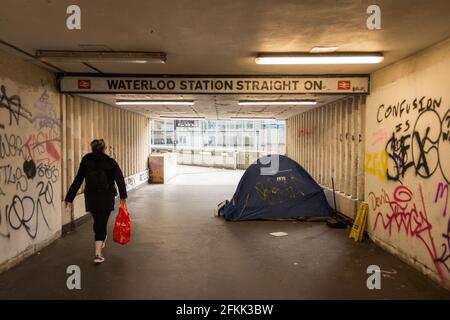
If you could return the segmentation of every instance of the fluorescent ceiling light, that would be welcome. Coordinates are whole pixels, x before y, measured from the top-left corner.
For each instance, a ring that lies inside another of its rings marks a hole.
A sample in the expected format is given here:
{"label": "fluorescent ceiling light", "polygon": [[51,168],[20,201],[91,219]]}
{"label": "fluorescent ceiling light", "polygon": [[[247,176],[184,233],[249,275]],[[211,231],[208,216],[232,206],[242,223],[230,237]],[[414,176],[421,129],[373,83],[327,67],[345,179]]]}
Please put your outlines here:
{"label": "fluorescent ceiling light", "polygon": [[309,54],[287,55],[283,55],[279,54],[275,55],[260,55],[255,60],[257,64],[303,64],[301,65],[316,64],[374,64],[382,62],[384,59],[383,55],[378,53],[368,54],[338,53],[340,54]]}
{"label": "fluorescent ceiling light", "polygon": [[44,62],[49,62],[90,63],[104,62],[125,63],[155,63],[164,64],[166,61],[166,57],[165,53],[155,52],[124,52],[102,51],[66,51],[44,50],[36,50],[36,58]]}
{"label": "fluorescent ceiling light", "polygon": [[241,105],[315,105],[318,103],[314,100],[239,100],[238,104]]}
{"label": "fluorescent ceiling light", "polygon": [[167,116],[160,116],[160,119],[171,120],[205,120],[205,117],[183,117]]}
{"label": "fluorescent ceiling light", "polygon": [[195,102],[191,100],[116,100],[116,105],[194,105]]}
{"label": "fluorescent ceiling light", "polygon": [[276,119],[274,118],[249,118],[235,117],[231,117],[232,120],[236,120],[249,121],[276,121]]}

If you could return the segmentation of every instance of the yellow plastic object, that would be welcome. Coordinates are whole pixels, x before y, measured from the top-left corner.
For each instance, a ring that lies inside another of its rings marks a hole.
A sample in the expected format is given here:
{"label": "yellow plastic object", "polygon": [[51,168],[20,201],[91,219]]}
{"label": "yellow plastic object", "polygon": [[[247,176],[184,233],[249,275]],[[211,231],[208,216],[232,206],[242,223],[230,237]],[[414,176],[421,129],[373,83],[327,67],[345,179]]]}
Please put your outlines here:
{"label": "yellow plastic object", "polygon": [[352,227],[349,237],[351,239],[353,238],[355,242],[360,242],[362,239],[364,232],[367,220],[368,210],[368,205],[365,203],[361,203]]}

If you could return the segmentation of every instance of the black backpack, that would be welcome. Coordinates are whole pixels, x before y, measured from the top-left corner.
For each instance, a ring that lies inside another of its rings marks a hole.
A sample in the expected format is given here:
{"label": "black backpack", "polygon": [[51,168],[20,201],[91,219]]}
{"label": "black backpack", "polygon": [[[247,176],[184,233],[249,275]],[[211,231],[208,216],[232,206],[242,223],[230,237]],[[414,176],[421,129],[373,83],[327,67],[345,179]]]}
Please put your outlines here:
{"label": "black backpack", "polygon": [[110,184],[108,178],[107,172],[108,170],[105,165],[104,161],[100,161],[96,160],[98,161],[94,161],[94,165],[87,170],[86,177],[86,188],[90,190],[110,190]]}

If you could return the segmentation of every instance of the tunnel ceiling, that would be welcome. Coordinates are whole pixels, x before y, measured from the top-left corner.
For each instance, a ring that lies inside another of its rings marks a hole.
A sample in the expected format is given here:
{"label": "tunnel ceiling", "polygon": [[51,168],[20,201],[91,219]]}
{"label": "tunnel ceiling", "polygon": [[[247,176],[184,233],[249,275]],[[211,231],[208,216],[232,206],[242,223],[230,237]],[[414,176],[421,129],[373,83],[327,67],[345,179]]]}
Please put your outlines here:
{"label": "tunnel ceiling", "polygon": [[[138,74],[202,74],[206,75],[227,74],[265,75],[314,74],[367,74],[447,38],[450,34],[448,19],[450,0],[421,1],[415,0],[380,0],[375,3],[381,7],[382,30],[368,30],[366,26],[367,15],[366,10],[373,1],[335,0],[298,1],[294,0],[247,0],[243,1],[197,0],[137,0],[131,1],[79,0],[75,3],[81,7],[81,30],[67,30],[66,25],[66,8],[73,2],[50,0],[1,0],[2,14],[0,18],[0,49],[20,56],[31,62],[47,67],[31,57],[38,50],[135,51],[164,52],[168,56],[165,64],[91,63],[91,66],[81,63],[52,63],[62,72]],[[284,119],[308,109],[304,107],[255,106],[239,107],[236,100],[251,96],[223,95],[184,96],[197,101],[193,107],[172,107],[160,106],[127,108],[152,117],[163,115],[186,116],[204,116],[214,119],[226,119],[232,116],[251,117],[257,116]],[[383,52],[385,59],[382,63],[374,65],[341,65],[327,66],[257,65],[254,60],[257,53],[298,52],[308,52],[315,46],[337,46],[339,52]],[[117,95],[93,95],[93,99],[113,104]],[[318,96],[319,105],[335,100],[340,96]],[[285,98],[278,95],[265,98]]]}
{"label": "tunnel ceiling", "polygon": [[[208,119],[229,119],[233,117],[253,118],[257,117],[264,118],[286,119],[300,113],[311,109],[311,106],[243,106],[238,105],[238,100],[246,100],[261,99],[261,95],[258,96],[248,95],[171,95],[165,94],[161,95],[153,94],[149,95],[135,94],[104,95],[100,94],[83,94],[82,96],[109,104],[114,105],[116,99],[151,99],[155,100],[166,99],[176,99],[195,100],[194,106],[165,106],[161,105],[143,106],[118,106],[118,107],[136,112],[152,118],[156,118],[160,116],[195,117],[204,117]],[[315,107],[334,101],[343,97],[342,95],[291,95],[264,95],[264,99],[294,99],[298,98],[303,99],[307,98],[316,99],[318,103]]]}
{"label": "tunnel ceiling", "polygon": [[[374,1],[334,0],[295,1],[279,0],[214,1],[210,0],[137,0],[131,1],[79,0],[75,3],[81,7],[81,30],[69,31],[66,27],[66,8],[73,2],[50,0],[1,0],[2,14],[0,18],[0,39],[33,55],[37,49],[58,50],[158,51],[167,53],[166,65],[140,64],[96,63],[92,66],[105,73],[184,74],[282,74],[369,73],[448,37],[450,33],[448,19],[450,4],[448,0],[419,1],[403,0],[380,0],[375,2],[381,7],[382,30],[372,31],[366,28],[367,8]],[[308,52],[315,46],[339,46],[338,51],[382,51],[385,56],[384,62],[377,65],[339,66],[278,66],[256,65],[254,61],[255,54],[259,52]],[[54,63],[65,72],[96,72],[80,63]]]}

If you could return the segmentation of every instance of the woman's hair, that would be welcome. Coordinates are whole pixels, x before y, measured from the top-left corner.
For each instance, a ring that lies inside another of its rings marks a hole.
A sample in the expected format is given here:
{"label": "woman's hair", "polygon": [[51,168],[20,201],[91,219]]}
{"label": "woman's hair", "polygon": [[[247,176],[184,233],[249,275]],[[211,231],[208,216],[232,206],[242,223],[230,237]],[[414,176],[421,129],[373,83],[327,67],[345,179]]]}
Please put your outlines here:
{"label": "woman's hair", "polygon": [[90,144],[93,153],[94,152],[104,152],[106,147],[105,143],[103,139],[94,139]]}

